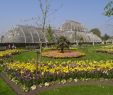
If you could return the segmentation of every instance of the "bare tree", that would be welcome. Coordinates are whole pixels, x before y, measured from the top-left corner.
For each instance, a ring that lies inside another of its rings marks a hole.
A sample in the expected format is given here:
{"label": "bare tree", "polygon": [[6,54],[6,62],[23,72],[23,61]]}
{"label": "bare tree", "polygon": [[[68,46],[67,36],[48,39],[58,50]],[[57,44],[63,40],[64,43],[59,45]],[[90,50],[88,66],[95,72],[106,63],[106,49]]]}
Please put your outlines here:
{"label": "bare tree", "polygon": [[[50,2],[51,4],[50,0],[38,0],[40,9],[41,9],[41,16],[42,20],[41,18],[42,22],[41,24],[42,26],[42,31],[44,34],[44,35],[46,42],[46,46],[47,44],[46,34],[45,31],[46,33],[45,29],[47,22],[48,16],[52,15],[60,9],[56,9],[52,11],[50,10]],[[42,52],[42,43],[40,43],[40,54]],[[63,6],[61,5],[62,6],[58,8],[60,8]],[[51,11],[51,13],[49,12]],[[41,56],[42,55],[40,55],[40,56]]]}
{"label": "bare tree", "polygon": [[[46,39],[46,43],[47,45],[47,41],[45,33],[45,29],[47,18],[47,14],[48,16],[50,6],[49,5],[49,0],[37,0],[39,1],[39,5],[41,10],[42,15],[41,13],[42,19],[42,32],[44,33],[45,41]],[[40,43],[40,54],[42,51],[42,43]]]}
{"label": "bare tree", "polygon": [[[45,25],[46,25],[47,16],[49,11],[49,0],[38,0],[40,5],[40,8],[42,13],[42,32],[45,32]],[[45,2],[43,3],[43,1]],[[45,4],[44,4],[45,3]]]}
{"label": "bare tree", "polygon": [[[48,16],[50,16],[56,13],[62,6],[62,3],[61,6],[59,8],[52,10],[50,10],[50,6],[51,8],[50,3],[51,3],[50,0],[37,0],[39,1],[39,5],[41,10],[42,15],[41,13],[42,21],[42,25],[41,23],[42,27],[42,32],[44,33],[44,37],[45,35],[45,27],[47,23]],[[47,38],[46,41],[47,43]],[[47,37],[45,37],[45,38],[46,38]]]}

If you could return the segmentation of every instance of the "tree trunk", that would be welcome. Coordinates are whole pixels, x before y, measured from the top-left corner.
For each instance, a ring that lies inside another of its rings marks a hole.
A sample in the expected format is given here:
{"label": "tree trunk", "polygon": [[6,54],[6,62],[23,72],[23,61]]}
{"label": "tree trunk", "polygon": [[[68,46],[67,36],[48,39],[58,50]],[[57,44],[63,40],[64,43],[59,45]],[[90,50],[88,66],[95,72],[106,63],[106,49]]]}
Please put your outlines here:
{"label": "tree trunk", "polygon": [[64,48],[61,48],[61,53],[64,53]]}

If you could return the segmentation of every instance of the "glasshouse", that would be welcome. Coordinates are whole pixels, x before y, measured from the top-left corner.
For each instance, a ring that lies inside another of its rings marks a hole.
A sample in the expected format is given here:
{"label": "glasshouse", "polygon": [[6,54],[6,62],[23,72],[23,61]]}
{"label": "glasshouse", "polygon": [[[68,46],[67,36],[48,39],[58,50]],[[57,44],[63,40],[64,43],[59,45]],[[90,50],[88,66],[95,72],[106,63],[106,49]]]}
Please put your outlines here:
{"label": "glasshouse", "polygon": [[18,25],[18,26],[11,30],[10,30],[5,34],[3,40],[2,38],[2,43],[10,43],[14,42],[15,43],[35,43],[46,42],[46,39],[43,32],[41,32],[41,28],[33,27],[35,26],[22,25]]}
{"label": "glasshouse", "polygon": [[109,38],[106,42],[108,43],[112,43],[113,45],[113,38]]}
{"label": "glasshouse", "polygon": [[[11,42],[16,43],[47,43],[47,42],[49,43],[46,33],[43,33],[41,30],[41,28],[38,28],[34,26],[23,25],[19,25],[13,29],[8,31],[5,35],[1,37],[1,43],[13,43]],[[51,31],[53,31],[53,35],[54,39],[52,39],[53,41],[51,42],[55,43],[57,38],[61,36],[65,36],[71,43],[80,42],[102,42],[101,38],[100,38],[94,34],[89,32],[88,31],[81,23],[69,20],[67,21],[63,24],[59,30],[57,29],[58,30],[54,29]],[[48,29],[44,30],[47,31],[47,30]]]}

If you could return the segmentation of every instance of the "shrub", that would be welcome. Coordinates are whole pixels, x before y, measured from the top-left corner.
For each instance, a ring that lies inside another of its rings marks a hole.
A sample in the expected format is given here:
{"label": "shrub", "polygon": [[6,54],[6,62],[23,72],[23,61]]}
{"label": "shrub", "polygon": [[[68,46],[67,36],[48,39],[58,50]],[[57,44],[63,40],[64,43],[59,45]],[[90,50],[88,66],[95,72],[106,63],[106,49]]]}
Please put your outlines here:
{"label": "shrub", "polygon": [[64,49],[67,49],[65,48],[69,49],[70,45],[70,42],[63,36],[59,37],[59,38],[57,42],[58,45],[57,46],[58,49],[60,49],[60,52],[63,53],[64,53]]}

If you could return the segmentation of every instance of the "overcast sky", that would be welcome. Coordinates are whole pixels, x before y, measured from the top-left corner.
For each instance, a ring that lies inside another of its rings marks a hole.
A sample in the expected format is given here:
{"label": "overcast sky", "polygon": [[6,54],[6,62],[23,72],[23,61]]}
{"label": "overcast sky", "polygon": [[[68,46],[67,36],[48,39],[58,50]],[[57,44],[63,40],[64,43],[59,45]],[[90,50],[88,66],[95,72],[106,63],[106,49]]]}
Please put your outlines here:
{"label": "overcast sky", "polygon": [[[91,28],[95,28],[96,27],[100,29],[103,34],[106,33],[112,35],[113,35],[113,26],[109,26],[112,22],[111,18],[103,16],[104,8],[108,0],[51,0],[50,14],[48,19],[48,23],[55,27],[59,27],[62,23],[63,24],[65,20],[74,20],[80,22],[84,25],[90,30]],[[41,16],[41,14],[39,6],[38,0],[0,0],[0,34],[4,34],[5,33],[10,29],[18,24],[28,24],[33,25],[31,24],[36,24],[37,20],[31,20],[32,17],[36,17]],[[57,12],[54,12],[55,9],[57,9]],[[52,14],[51,16],[51,12],[53,12]]]}

